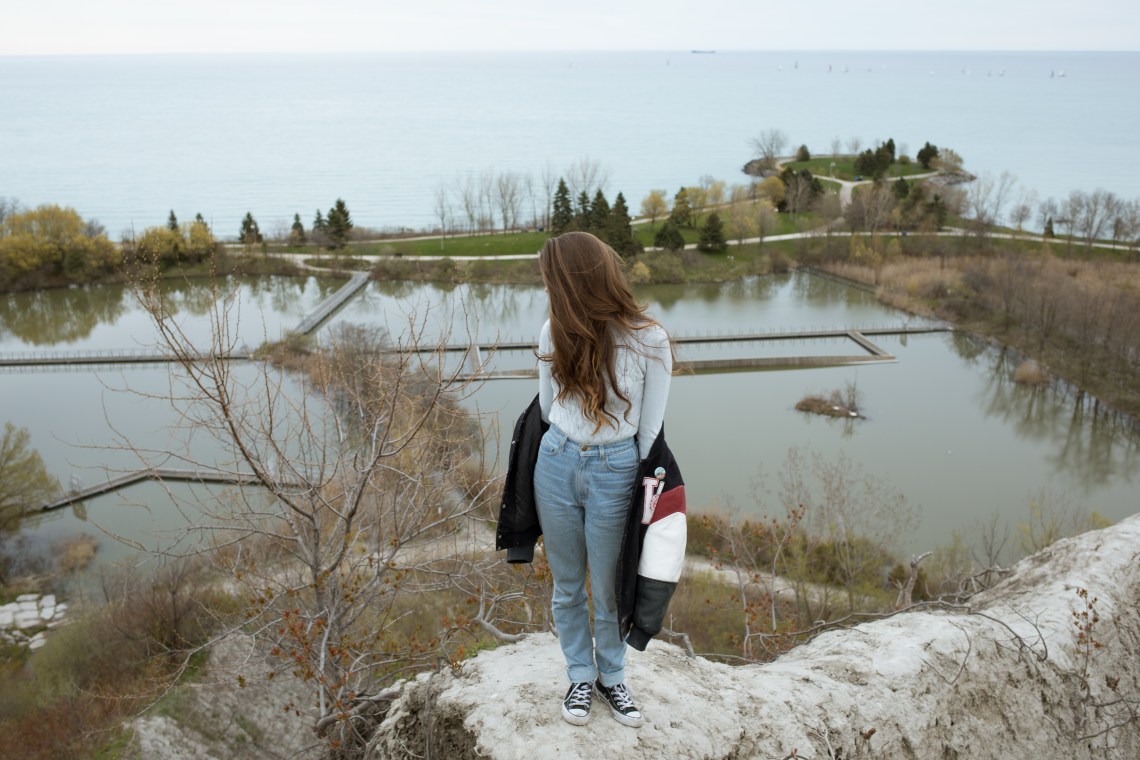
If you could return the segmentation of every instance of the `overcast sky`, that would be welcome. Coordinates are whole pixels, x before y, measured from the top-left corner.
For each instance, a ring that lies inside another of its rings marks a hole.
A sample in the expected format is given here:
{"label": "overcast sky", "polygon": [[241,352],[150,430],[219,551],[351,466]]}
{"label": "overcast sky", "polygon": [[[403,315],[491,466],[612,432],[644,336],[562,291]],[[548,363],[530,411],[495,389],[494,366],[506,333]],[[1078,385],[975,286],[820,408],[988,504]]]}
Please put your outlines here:
{"label": "overcast sky", "polygon": [[0,17],[0,55],[225,52],[367,52],[461,50],[700,50],[1139,50],[1140,46],[1140,2],[1134,0],[958,0],[944,3],[916,0],[490,0],[93,0],[11,0]]}

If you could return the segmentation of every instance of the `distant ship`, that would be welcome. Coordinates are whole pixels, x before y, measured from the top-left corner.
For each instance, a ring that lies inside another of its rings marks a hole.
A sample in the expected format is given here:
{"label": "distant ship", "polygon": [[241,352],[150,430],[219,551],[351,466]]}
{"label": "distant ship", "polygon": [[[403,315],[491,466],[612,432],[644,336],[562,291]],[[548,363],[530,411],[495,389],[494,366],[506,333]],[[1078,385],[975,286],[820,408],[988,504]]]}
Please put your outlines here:
{"label": "distant ship", "polygon": [[695,50],[691,50],[691,54],[715,54],[717,50],[699,50],[693,49]]}

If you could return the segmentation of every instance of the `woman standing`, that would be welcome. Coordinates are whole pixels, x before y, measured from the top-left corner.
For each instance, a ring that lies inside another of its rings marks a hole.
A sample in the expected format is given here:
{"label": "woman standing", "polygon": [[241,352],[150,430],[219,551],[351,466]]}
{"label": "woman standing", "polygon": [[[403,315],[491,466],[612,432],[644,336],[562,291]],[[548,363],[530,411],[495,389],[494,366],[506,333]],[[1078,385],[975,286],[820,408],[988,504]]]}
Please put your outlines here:
{"label": "woman standing", "polygon": [[[640,460],[646,456],[662,426],[672,368],[672,352],[667,334],[634,299],[614,250],[590,233],[570,232],[547,241],[539,255],[540,270],[550,298],[550,318],[542,327],[539,343],[539,397],[542,419],[550,425],[541,442],[534,472],[535,500],[554,582],[553,615],[571,684],[562,703],[562,717],[576,726],[588,722],[592,692],[607,704],[614,718],[627,726],[640,726],[644,720],[625,684],[624,662],[626,646],[619,633],[615,583],[620,546]],[[592,636],[586,588],[587,567],[590,573],[594,623]]]}

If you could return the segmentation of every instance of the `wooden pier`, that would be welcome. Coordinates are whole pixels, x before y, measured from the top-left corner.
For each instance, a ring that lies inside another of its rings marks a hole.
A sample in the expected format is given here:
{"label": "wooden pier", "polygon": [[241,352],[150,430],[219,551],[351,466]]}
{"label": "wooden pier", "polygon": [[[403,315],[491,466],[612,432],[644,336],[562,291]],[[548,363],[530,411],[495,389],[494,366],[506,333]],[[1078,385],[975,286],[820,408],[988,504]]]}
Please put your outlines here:
{"label": "wooden pier", "polygon": [[370,272],[355,272],[346,283],[332,295],[323,302],[292,331],[296,333],[308,335],[314,332],[338,311],[361,289],[366,285],[369,279]]}
{"label": "wooden pier", "polygon": [[[50,512],[128,487],[147,480],[174,482],[201,483],[235,485],[261,485],[261,481],[252,473],[244,473],[215,470],[164,468],[149,468],[124,474],[95,485],[72,491],[61,497],[38,508],[38,512]],[[298,485],[285,483],[292,486]]]}
{"label": "wooden pier", "polygon": [[[951,328],[937,325],[917,326],[890,326],[826,329],[784,330],[696,335],[675,335],[673,339],[677,345],[690,345],[833,339],[851,340],[867,353],[849,356],[802,356],[696,360],[681,365],[694,371],[739,370],[751,368],[808,367],[839,366],[857,363],[895,361],[895,357],[875,344],[869,336],[948,332]],[[174,356],[147,349],[127,349],[57,352],[27,352],[0,354],[0,369],[139,365],[178,362]],[[367,273],[357,273],[352,280],[327,299],[299,325],[295,332],[312,332],[326,321],[367,283]],[[525,341],[484,342],[446,345],[442,350],[450,353],[471,351],[476,358],[504,351],[535,351],[538,344],[534,339]],[[534,373],[513,371],[477,373],[477,367],[483,363],[477,360],[466,380],[477,376],[487,379],[529,376]],[[243,351],[222,356],[202,355],[201,360],[247,360],[252,357]],[[422,353],[434,353],[439,348],[424,348]]]}
{"label": "wooden pier", "polygon": [[[838,338],[852,341],[866,353],[849,355],[815,355],[772,357],[755,357],[679,360],[677,368],[682,372],[705,373],[755,370],[805,369],[898,361],[897,357],[871,341],[867,336],[934,333],[951,331],[949,326],[921,326],[875,327],[853,329],[818,330],[674,336],[675,343],[681,345],[740,343],[773,341],[834,339]],[[521,369],[494,371],[480,371],[473,367],[471,372],[461,374],[456,381],[532,378],[537,376],[537,369]],[[469,351],[537,350],[537,343],[532,341],[503,342],[488,346],[448,345],[446,351]]]}

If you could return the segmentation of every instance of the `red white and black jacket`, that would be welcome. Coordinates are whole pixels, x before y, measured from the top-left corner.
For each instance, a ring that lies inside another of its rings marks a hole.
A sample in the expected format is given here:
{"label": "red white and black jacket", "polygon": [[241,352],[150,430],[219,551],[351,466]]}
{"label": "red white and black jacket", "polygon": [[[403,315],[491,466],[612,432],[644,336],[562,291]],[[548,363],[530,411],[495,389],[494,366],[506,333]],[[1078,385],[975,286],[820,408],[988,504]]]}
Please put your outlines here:
{"label": "red white and black jacket", "polygon": [[[632,492],[619,558],[616,584],[620,633],[631,647],[644,651],[650,639],[660,631],[668,605],[681,574],[685,555],[687,529],[684,481],[677,463],[666,443],[663,428],[658,433],[647,457],[641,461]],[[523,563],[532,561],[535,544],[541,532],[533,490],[533,473],[542,436],[548,426],[542,419],[537,397],[518,418],[514,428],[496,535],[496,550],[508,550],[507,562]]]}
{"label": "red white and black jacket", "polygon": [[617,580],[618,619],[620,634],[630,646],[643,652],[650,639],[660,632],[669,603],[680,577],[684,563],[687,537],[685,486],[680,469],[666,442],[662,426],[647,456],[639,465],[620,553]]}

